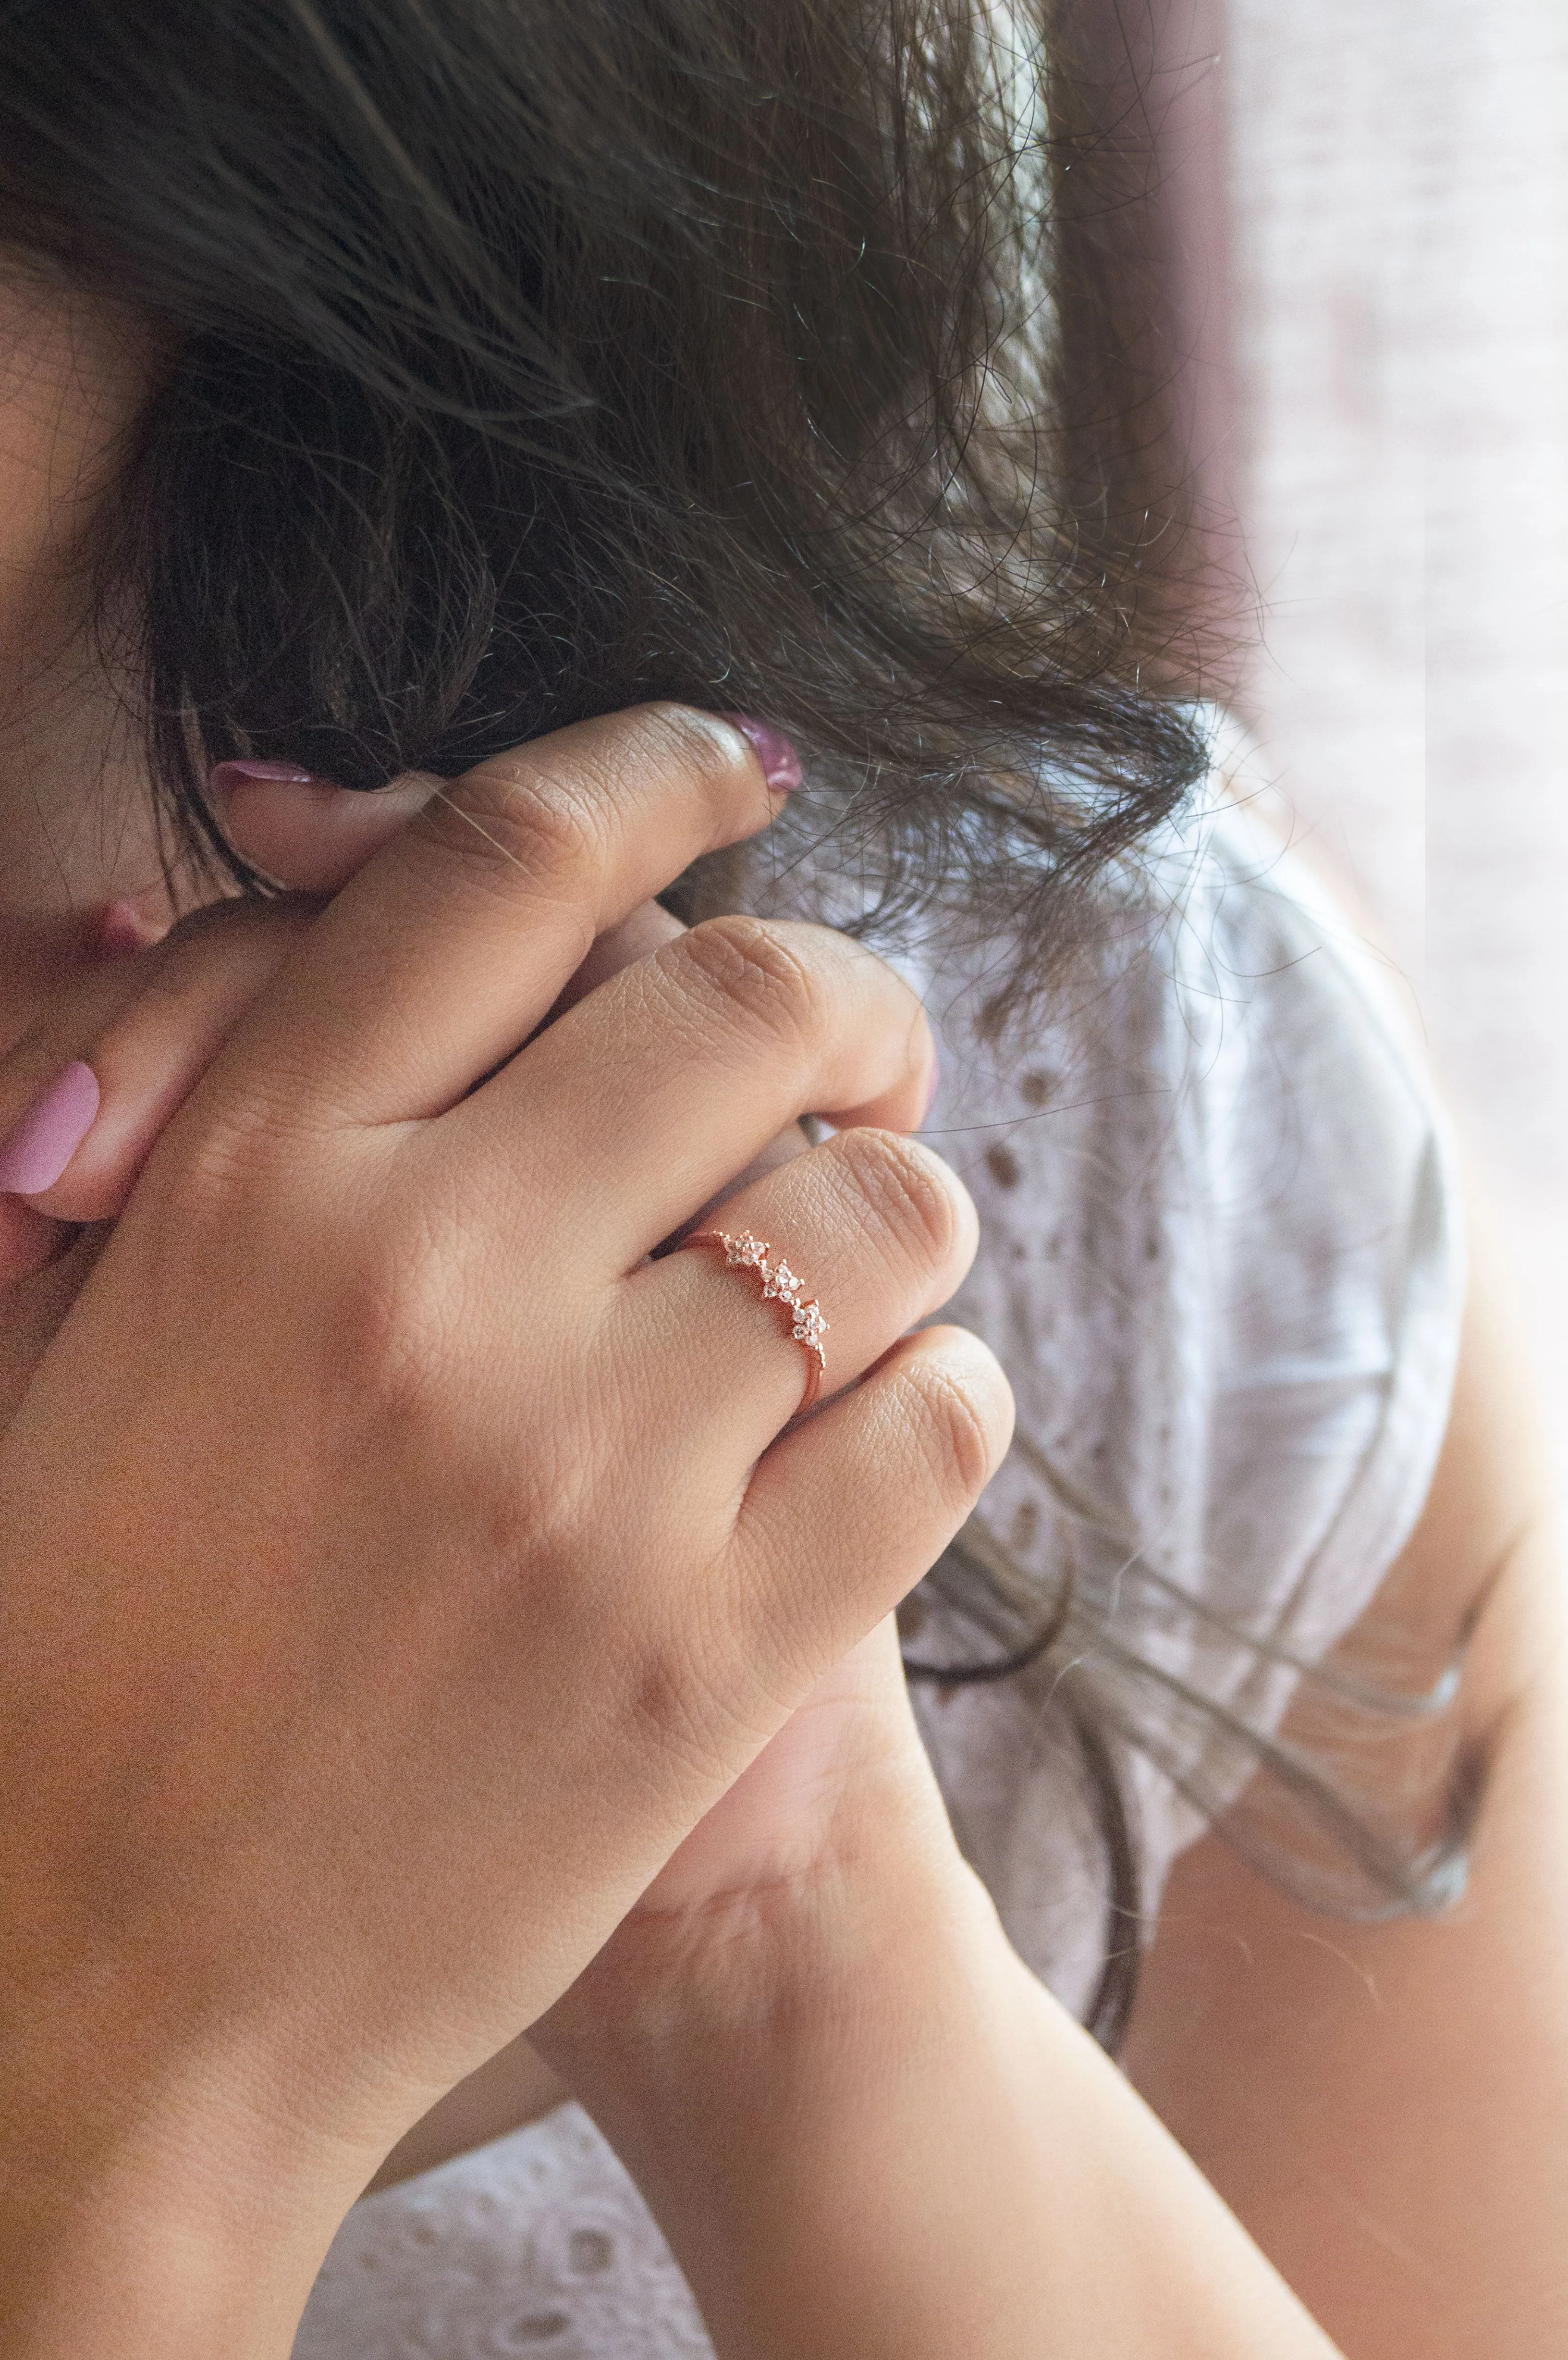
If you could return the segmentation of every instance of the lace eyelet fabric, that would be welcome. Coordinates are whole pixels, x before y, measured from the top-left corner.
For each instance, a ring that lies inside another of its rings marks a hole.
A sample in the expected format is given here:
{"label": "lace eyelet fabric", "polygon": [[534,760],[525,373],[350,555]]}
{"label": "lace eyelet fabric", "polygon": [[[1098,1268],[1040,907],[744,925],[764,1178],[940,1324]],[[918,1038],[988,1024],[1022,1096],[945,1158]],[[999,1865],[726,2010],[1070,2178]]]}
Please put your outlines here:
{"label": "lace eyelet fabric", "polygon": [[362,2200],[348,2215],[319,2277],[296,2339],[294,2360],[713,2360],[712,2347],[684,2278],[629,2177],[581,2108],[567,2103],[535,2124],[419,2177]]}

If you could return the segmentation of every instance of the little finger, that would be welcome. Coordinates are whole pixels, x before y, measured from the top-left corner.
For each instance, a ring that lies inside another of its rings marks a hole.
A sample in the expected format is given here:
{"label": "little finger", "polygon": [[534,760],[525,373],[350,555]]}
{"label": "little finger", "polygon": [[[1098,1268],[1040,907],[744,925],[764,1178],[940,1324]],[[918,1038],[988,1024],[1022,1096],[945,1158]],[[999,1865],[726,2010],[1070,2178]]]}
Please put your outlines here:
{"label": "little finger", "polygon": [[848,1651],[922,1579],[967,1517],[1011,1444],[1014,1413],[1012,1393],[998,1360],[976,1337],[945,1326],[902,1338],[859,1386],[781,1438],[756,1466],[737,1524],[730,1562],[729,1609],[764,1677],[771,1666],[780,1692],[792,1694]]}

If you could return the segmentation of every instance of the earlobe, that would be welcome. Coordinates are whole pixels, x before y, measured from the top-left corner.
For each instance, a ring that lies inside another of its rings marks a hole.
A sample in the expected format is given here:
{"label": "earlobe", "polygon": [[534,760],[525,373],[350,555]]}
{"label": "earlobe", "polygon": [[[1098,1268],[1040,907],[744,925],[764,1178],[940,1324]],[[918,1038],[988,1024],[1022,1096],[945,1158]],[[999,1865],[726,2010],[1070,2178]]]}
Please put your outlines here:
{"label": "earlobe", "polygon": [[237,760],[217,764],[209,776],[209,796],[226,839],[241,858],[273,881],[291,890],[317,893],[334,892],[423,807],[440,782],[429,777],[410,776],[373,792],[345,790],[290,764]]}

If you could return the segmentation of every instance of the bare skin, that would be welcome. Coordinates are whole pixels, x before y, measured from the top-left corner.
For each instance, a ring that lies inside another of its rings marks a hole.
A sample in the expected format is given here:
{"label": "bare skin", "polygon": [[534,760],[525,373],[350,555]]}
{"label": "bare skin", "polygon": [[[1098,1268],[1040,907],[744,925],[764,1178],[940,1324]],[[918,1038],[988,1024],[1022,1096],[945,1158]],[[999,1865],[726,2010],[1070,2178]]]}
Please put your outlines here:
{"label": "bare skin", "polygon": [[1507,1267],[1479,1222],[1472,1300],[1449,1436],[1426,1511],[1375,1612],[1395,1612],[1437,1659],[1480,1594],[1487,1601],[1471,1645],[1462,1699],[1460,1740],[1490,1758],[1490,1781],[1465,1896],[1447,1918],[1365,1927],[1323,1920],[1264,1883],[1214,1836],[1195,1846],[1173,1873],[1125,2060],[1130,2075],[1347,2354],[1397,2360],[1551,2360],[1568,2334],[1568,2208],[1561,2160],[1568,2114],[1568,1844],[1562,1799],[1568,1787],[1568,1632],[1559,1528],[1536,1437],[1527,1357],[1509,1308]]}
{"label": "bare skin", "polygon": [[[452,791],[457,812],[507,833],[511,861],[479,869],[450,807],[414,810],[347,862],[335,831],[371,824],[332,802],[252,801],[270,865],[320,889],[357,874],[326,907],[287,906],[257,930],[248,912],[183,926],[164,953],[108,952],[101,921],[118,901],[149,937],[178,913],[128,794],[124,827],[77,825],[84,749],[113,710],[83,669],[47,729],[27,720],[28,660],[1,683],[14,750],[0,789],[6,905],[0,1117],[65,1043],[104,1067],[104,1117],[59,1183],[8,1205],[2,1564],[44,1699],[19,1740],[8,1829],[27,1916],[6,1919],[11,2084],[0,2250],[7,2349],[134,2355],[218,2349],[283,2360],[299,2300],[343,2206],[372,2174],[413,2168],[506,2126],[566,2086],[583,2097],[622,2152],[688,2270],[724,2360],[1024,2360],[1544,2355],[1558,2348],[1563,1853],[1551,1799],[1564,1775],[1555,1560],[1540,1540],[1513,1551],[1473,1660],[1468,1710],[1497,1735],[1472,1914],[1450,1928],[1333,1929],[1365,1980],[1316,1981],[1317,1928],[1201,1845],[1177,1875],[1133,2037],[1131,2075],[1182,2145],[1019,1967],[958,1856],[904,1703],[886,1609],[952,1529],[1007,1441],[1007,1403],[980,1348],[940,1331],[898,1343],[953,1284],[974,1234],[961,1191],[896,1132],[919,1122],[929,1068],[924,1032],[872,962],[761,934],[641,951],[528,1047],[511,1097],[462,1092],[559,1002],[590,943],[639,916],[659,861],[758,825],[744,744],[691,716],[629,716]],[[386,1399],[350,1395],[353,1448],[326,1448],[343,1372],[311,1390],[323,1293],[363,1319],[364,1238],[404,1266],[412,1215],[459,1191],[465,1239],[498,1257],[465,1320],[503,1278],[528,1285],[556,1355],[583,1351],[583,1288],[608,1288],[618,1351],[604,1362],[559,1360],[539,1388],[529,1464],[583,1450],[582,1424],[552,1425],[561,1366],[646,1478],[596,1488],[584,1461],[565,1524],[542,1491],[533,1526],[501,1497],[425,1592],[405,1539],[455,1522],[441,1470],[514,1410],[485,1372],[524,1366],[481,1332],[447,1395],[399,1391],[397,1449],[350,1482]],[[527,1227],[505,1218],[506,1174],[573,1233],[586,1172],[599,1226],[646,1246],[740,1177],[736,1217],[811,1238],[844,1376],[868,1377],[785,1439],[796,1367],[758,1361],[752,1309],[701,1266],[508,1262]],[[1475,1341],[1430,1513],[1398,1578],[1411,1612],[1442,1628],[1496,1568],[1502,1542],[1540,1526],[1540,1485],[1513,1450],[1506,1347]],[[85,517],[153,362],[123,342],[121,373],[56,367],[35,338],[27,478]],[[421,1679],[478,1550],[523,1531],[529,1644],[494,1688],[496,1631],[482,1624]],[[676,1746],[583,1754],[581,1731],[644,1641],[668,1697],[671,1663],[705,1677],[679,1694]],[[522,1715],[517,1682],[570,1665],[537,1691],[547,1742],[528,1767],[550,1808],[501,1866],[487,1795]],[[794,1013],[750,1030],[744,1069],[726,1054],[732,983],[753,956],[812,977],[824,1017],[803,1063]],[[64,525],[5,576],[7,646],[35,649],[68,611],[79,541]],[[680,1511],[656,1495],[669,1421],[647,1407],[691,1384],[691,1329],[723,1364],[709,1448],[684,1474]],[[691,1568],[755,1535],[735,1595],[756,1601],[739,1664]],[[835,1106],[855,1136],[746,1178],[743,1167],[803,1106]],[[178,1639],[203,1702],[168,1785],[157,1698]],[[592,1157],[607,1087],[625,1088],[626,1137],[658,1143],[649,1172]],[[583,1604],[623,1561],[653,1575],[618,1597],[615,1668]],[[103,1863],[143,1898],[136,1958],[97,1907]],[[300,1861],[354,1861],[350,1923],[364,1979],[345,2003],[342,1878]],[[724,1104],[683,1185],[666,1185],[676,1142]],[[151,1810],[94,1818],[104,1762]],[[324,1533],[378,1579],[354,1587],[352,1630]],[[164,1863],[186,1842],[204,1864],[164,1906]],[[389,1148],[419,1140],[419,1186],[401,1194]],[[745,1497],[718,1540],[689,1504]],[[281,1759],[264,1744],[280,1702],[300,1715]],[[332,1767],[347,1721],[369,1785]],[[788,1633],[770,1621],[763,1566],[789,1596]],[[265,1499],[282,1543],[226,1504]],[[583,1797],[604,1794],[584,1883]]]}

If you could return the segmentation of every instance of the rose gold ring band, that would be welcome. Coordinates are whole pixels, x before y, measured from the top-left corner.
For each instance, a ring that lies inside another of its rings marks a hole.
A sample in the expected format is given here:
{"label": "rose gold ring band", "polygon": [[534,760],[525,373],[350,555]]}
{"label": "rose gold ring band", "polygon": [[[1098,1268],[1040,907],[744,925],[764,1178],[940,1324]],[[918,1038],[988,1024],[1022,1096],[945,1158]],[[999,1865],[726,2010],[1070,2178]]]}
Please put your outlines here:
{"label": "rose gold ring band", "polygon": [[777,1301],[790,1319],[790,1338],[806,1350],[809,1365],[804,1389],[795,1416],[802,1415],[817,1402],[825,1368],[822,1338],[829,1325],[816,1302],[804,1300],[802,1284],[781,1257],[770,1262],[771,1246],[745,1230],[736,1235],[713,1230],[696,1233],[682,1240],[682,1248],[709,1247],[723,1251],[727,1267],[753,1273],[760,1283],[763,1298]]}

